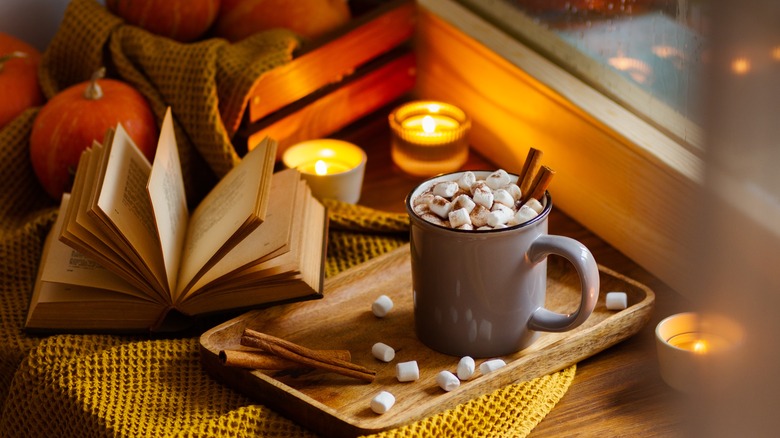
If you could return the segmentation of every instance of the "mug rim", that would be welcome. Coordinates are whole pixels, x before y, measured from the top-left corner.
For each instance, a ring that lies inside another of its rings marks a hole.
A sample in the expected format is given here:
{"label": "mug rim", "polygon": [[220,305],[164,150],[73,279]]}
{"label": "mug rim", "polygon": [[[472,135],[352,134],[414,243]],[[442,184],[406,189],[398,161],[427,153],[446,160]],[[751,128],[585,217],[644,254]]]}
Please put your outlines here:
{"label": "mug rim", "polygon": [[[453,228],[436,224],[425,220],[415,213],[411,204],[415,192],[425,184],[438,179],[447,181],[446,177],[467,172],[491,174],[497,170],[477,170],[462,170],[436,175],[425,180],[416,185],[407,195],[405,201],[405,206],[410,219],[421,225],[432,227],[436,229],[445,230],[458,233],[465,233],[472,234],[477,233],[481,234],[507,232],[532,225],[546,218],[552,208],[552,198],[550,192],[545,190],[544,199],[545,201],[543,209],[537,216],[525,222],[515,225],[498,229],[480,230],[474,229],[468,230]],[[514,178],[515,184],[519,178],[517,174],[506,172]]]}

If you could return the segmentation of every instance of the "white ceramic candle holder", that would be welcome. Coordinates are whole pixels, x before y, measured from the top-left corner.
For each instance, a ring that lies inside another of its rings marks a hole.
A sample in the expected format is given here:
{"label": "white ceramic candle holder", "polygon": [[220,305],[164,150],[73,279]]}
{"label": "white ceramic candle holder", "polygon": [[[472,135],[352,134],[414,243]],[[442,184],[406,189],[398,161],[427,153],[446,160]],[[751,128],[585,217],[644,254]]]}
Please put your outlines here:
{"label": "white ceramic candle holder", "polygon": [[682,392],[693,392],[703,384],[702,376],[708,366],[713,365],[722,355],[733,354],[735,349],[742,344],[744,333],[740,326],[728,318],[712,315],[703,316],[697,313],[689,312],[672,315],[666,318],[658,324],[655,331],[657,351],[661,376],[668,385]]}
{"label": "white ceramic candle holder", "polygon": [[366,154],[361,148],[349,142],[332,139],[317,139],[296,144],[285,150],[282,157],[283,164],[289,168],[297,168],[311,188],[313,194],[318,200],[333,199],[352,204],[357,203],[360,198],[366,162]]}

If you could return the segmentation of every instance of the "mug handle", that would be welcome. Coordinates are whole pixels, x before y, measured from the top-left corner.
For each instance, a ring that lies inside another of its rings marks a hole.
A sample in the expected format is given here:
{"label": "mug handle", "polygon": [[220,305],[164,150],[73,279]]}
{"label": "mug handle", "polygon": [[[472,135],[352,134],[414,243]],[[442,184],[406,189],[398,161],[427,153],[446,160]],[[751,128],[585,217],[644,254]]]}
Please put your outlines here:
{"label": "mug handle", "polygon": [[561,255],[574,265],[581,281],[581,300],[579,308],[571,314],[560,314],[541,307],[534,311],[528,323],[528,328],[533,330],[551,332],[564,332],[575,328],[584,322],[591,314],[594,309],[598,299],[600,283],[598,267],[590,251],[581,243],[574,239],[562,236],[542,234],[530,246],[527,255],[532,263],[539,263],[550,254]]}

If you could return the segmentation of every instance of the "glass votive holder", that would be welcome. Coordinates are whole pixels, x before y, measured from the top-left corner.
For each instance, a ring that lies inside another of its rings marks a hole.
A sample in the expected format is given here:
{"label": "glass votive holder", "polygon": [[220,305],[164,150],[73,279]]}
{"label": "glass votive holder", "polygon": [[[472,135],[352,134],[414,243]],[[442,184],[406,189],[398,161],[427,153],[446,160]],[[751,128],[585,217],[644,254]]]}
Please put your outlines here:
{"label": "glass votive holder", "polygon": [[468,134],[471,127],[471,120],[463,110],[451,104],[434,101],[413,101],[401,105],[392,111],[388,118],[392,133],[391,153],[393,161],[406,173],[417,176],[429,176],[456,171],[467,161],[469,147]]}
{"label": "glass votive holder", "polygon": [[717,361],[722,361],[726,355],[734,354],[743,341],[744,333],[741,327],[730,319],[715,315],[703,315],[692,312],[687,312],[669,316],[657,324],[655,332],[657,352],[661,376],[668,385],[681,392],[693,392],[700,388],[703,383],[703,373]]}
{"label": "glass votive holder", "polygon": [[333,139],[315,139],[296,144],[285,150],[282,156],[282,162],[288,168],[296,168],[309,185],[314,196],[319,200],[332,199],[348,203],[355,204],[360,199],[367,158],[365,152],[356,145],[345,141]]}

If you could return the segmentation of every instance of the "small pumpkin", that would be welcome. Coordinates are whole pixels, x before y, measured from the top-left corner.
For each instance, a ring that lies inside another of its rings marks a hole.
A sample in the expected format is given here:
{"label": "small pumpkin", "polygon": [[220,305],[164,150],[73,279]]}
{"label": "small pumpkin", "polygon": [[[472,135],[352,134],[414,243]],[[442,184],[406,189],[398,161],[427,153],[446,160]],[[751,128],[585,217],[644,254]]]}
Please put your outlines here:
{"label": "small pumpkin", "polygon": [[347,23],[351,18],[351,12],[346,0],[223,0],[218,18],[214,26],[213,35],[235,42],[260,32],[274,28],[286,28],[305,38],[317,38]]}
{"label": "small pumpkin", "polygon": [[0,32],[0,97],[0,129],[28,108],[39,106],[43,103],[44,98],[39,86],[37,72],[40,59],[40,52],[32,46],[10,35]]}
{"label": "small pumpkin", "polygon": [[89,81],[74,85],[58,93],[41,108],[34,121],[30,137],[30,157],[36,176],[48,194],[59,201],[63,193],[70,190],[77,165],[82,152],[96,140],[102,142],[107,131],[120,123],[147,158],[152,161],[157,145],[158,131],[154,115],[144,96],[129,84],[114,79],[103,79],[105,70],[101,68]]}
{"label": "small pumpkin", "polygon": [[128,23],[142,28],[157,35],[168,37],[181,42],[188,42],[193,41],[204,35],[214,22],[218,14],[221,0],[106,0],[105,4],[108,10],[122,18]]}

